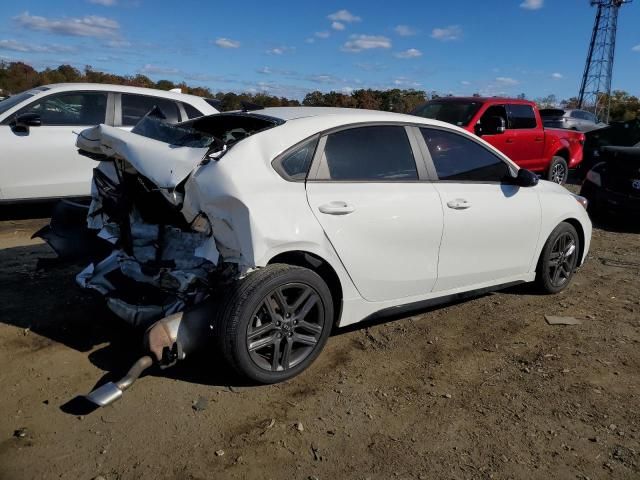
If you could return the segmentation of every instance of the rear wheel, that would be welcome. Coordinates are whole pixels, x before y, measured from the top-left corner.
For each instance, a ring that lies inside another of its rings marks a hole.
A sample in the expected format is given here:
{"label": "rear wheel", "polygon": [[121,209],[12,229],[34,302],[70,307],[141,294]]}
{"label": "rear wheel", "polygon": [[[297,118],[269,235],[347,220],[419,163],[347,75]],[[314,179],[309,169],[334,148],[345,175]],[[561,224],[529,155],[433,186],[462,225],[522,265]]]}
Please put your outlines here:
{"label": "rear wheel", "polygon": [[563,290],[568,286],[578,264],[578,257],[580,249],[580,240],[576,229],[569,223],[563,222],[554,229],[548,239],[542,251],[539,261],[537,270],[536,283],[541,290],[546,293],[557,293]]}
{"label": "rear wheel", "polygon": [[297,266],[274,264],[258,270],[239,282],[218,313],[215,326],[220,349],[224,358],[237,373],[258,383],[275,383],[289,379],[306,369],[317,357],[326,343],[333,324],[333,305],[330,292],[324,281],[313,271]]}
{"label": "rear wheel", "polygon": [[569,171],[568,166],[566,160],[562,157],[558,156],[554,156],[549,167],[547,174],[547,180],[563,185],[567,180]]}

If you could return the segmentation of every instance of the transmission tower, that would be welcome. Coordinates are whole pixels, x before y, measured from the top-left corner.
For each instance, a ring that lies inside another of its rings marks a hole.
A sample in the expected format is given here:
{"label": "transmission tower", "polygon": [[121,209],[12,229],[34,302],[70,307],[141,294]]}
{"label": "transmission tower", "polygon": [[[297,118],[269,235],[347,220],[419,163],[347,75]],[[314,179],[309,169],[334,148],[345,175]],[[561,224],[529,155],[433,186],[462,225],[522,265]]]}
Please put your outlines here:
{"label": "transmission tower", "polygon": [[618,13],[621,6],[626,3],[630,4],[631,0],[591,0],[591,6],[597,6],[597,10],[579,95],[579,108],[592,111],[601,121],[608,122],[609,118],[612,73],[614,60]]}

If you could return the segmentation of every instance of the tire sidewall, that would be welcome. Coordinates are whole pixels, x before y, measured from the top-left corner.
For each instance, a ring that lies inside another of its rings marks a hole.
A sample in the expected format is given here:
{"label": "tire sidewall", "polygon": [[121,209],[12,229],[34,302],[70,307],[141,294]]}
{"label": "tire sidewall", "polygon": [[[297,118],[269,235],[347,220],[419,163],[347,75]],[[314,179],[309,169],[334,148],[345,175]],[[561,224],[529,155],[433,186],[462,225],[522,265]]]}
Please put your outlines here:
{"label": "tire sidewall", "polygon": [[[579,261],[580,243],[580,238],[575,228],[570,224],[566,222],[562,222],[553,230],[544,246],[540,259],[538,267],[538,283],[542,290],[547,293],[558,293],[568,287],[575,273]],[[547,266],[552,249],[558,237],[565,233],[569,233],[573,236],[576,246],[576,250],[570,275],[566,283],[560,286],[553,286]]]}
{"label": "tire sidewall", "polygon": [[[230,339],[232,346],[231,353],[234,357],[236,368],[240,370],[241,374],[256,382],[267,384],[280,382],[296,376],[304,370],[318,357],[327,341],[333,326],[333,303],[329,289],[321,277],[312,271],[301,267],[292,267],[273,277],[264,282],[258,284],[247,299],[238,307],[238,324],[235,330],[235,334]],[[312,287],[318,294],[324,310],[324,323],[321,335],[314,349],[307,358],[294,367],[282,372],[272,372],[264,370],[254,363],[248,351],[246,339],[248,326],[253,314],[268,293],[277,287],[290,283],[301,283]]]}

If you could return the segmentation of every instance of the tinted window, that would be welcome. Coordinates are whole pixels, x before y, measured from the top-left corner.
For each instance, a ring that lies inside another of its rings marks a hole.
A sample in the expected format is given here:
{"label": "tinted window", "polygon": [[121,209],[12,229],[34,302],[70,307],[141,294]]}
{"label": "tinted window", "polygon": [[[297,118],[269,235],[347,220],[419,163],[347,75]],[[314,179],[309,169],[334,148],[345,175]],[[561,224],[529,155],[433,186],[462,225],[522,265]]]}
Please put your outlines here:
{"label": "tinted window", "polygon": [[187,115],[187,118],[190,119],[199,117],[203,116],[203,113],[191,105],[186,103],[182,103],[183,106]]}
{"label": "tinted window", "polygon": [[482,105],[481,102],[451,101],[430,101],[414,110],[412,114],[426,118],[436,119],[459,126],[466,126],[471,120]]}
{"label": "tinted window", "polygon": [[536,117],[533,108],[529,105],[509,105],[509,128],[514,129],[527,129],[536,128]]}
{"label": "tinted window", "polygon": [[29,113],[35,113],[39,115],[43,126],[50,125],[54,126],[65,125],[73,126],[96,125],[104,122],[105,120],[107,97],[107,93],[93,92],[82,93],[68,92],[70,93],[53,94],[31,104],[18,112],[18,114]]}
{"label": "tinted window", "polygon": [[179,121],[179,112],[177,104],[173,101],[167,99],[149,96],[126,94],[121,94],[122,125],[127,126],[134,126],[139,120],[156,106],[162,111],[168,122],[175,123]]}
{"label": "tinted window", "polygon": [[278,168],[285,177],[292,180],[304,180],[306,177],[313,158],[317,142],[317,138],[313,138],[282,157],[279,161],[279,168]]}
{"label": "tinted window", "polygon": [[31,97],[40,92],[37,90],[30,90],[9,97],[1,101],[0,102],[0,114],[4,113],[11,108],[26,100],[30,99]]}
{"label": "tinted window", "polygon": [[422,128],[421,132],[428,147],[438,176],[440,180],[491,181],[501,182],[505,177],[510,176],[510,171],[507,164],[486,148],[475,142],[459,134],[440,130]]}
{"label": "tinted window", "polygon": [[415,162],[409,141],[404,128],[400,126],[373,126],[345,130],[328,135],[324,153],[328,171],[328,175],[319,174],[333,180],[414,180],[418,178]]}

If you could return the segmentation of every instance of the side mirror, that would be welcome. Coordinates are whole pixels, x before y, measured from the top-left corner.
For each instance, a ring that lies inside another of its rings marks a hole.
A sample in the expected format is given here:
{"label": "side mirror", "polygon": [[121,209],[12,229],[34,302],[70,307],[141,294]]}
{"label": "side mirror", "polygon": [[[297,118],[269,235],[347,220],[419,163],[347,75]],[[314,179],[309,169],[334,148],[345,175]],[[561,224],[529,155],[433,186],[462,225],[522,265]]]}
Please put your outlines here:
{"label": "side mirror", "polygon": [[506,122],[504,118],[499,116],[492,116],[482,120],[481,128],[482,134],[486,135],[490,135],[501,134],[505,132],[506,128]]}
{"label": "side mirror", "polygon": [[518,171],[516,178],[514,179],[514,183],[519,186],[524,187],[532,187],[538,184],[539,180],[538,176],[534,173],[529,170],[521,168]]}
{"label": "side mirror", "polygon": [[11,127],[14,132],[28,132],[30,127],[37,127],[41,126],[41,118],[39,114],[35,113],[22,113],[24,114],[17,115],[14,119],[10,124]]}

